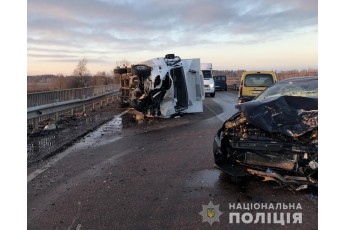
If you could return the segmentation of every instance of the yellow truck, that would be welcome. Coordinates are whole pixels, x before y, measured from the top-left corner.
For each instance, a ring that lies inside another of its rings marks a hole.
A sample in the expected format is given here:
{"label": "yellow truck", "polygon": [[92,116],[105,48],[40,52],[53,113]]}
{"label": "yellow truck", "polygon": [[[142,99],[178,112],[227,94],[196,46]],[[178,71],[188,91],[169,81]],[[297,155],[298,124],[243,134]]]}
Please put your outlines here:
{"label": "yellow truck", "polygon": [[253,99],[254,98],[268,87],[273,84],[277,82],[277,78],[275,72],[269,71],[245,71],[242,75],[240,82],[239,92],[238,97],[238,103],[241,103],[249,101]]}

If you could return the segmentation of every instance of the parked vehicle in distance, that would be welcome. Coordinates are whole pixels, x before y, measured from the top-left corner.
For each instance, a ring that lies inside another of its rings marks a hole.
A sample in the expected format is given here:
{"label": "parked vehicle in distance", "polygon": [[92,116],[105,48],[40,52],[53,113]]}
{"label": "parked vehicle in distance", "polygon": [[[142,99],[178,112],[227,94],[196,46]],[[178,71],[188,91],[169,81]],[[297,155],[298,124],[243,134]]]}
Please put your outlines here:
{"label": "parked vehicle in distance", "polygon": [[204,80],[204,85],[205,95],[208,94],[212,97],[216,96],[215,95],[215,84],[212,73],[212,63],[201,63],[200,66],[201,70],[203,74]]}
{"label": "parked vehicle in distance", "polygon": [[258,176],[264,178],[264,181],[272,180],[278,182],[283,186],[296,191],[310,187],[317,188],[318,182],[318,77],[301,77],[287,79],[280,81],[268,88],[251,101],[239,104],[236,107],[240,110],[228,119],[217,132],[214,139],[213,147],[213,151],[216,167],[233,176],[239,179],[244,177],[253,176]]}
{"label": "parked vehicle in distance", "polygon": [[271,71],[245,71],[242,75],[240,82],[239,92],[238,97],[238,103],[242,103],[245,102],[252,100],[254,98],[268,87],[273,84],[277,82],[277,78],[275,73]]}
{"label": "parked vehicle in distance", "polygon": [[227,91],[227,89],[226,76],[224,75],[216,75],[212,78],[214,78],[215,85],[215,89],[218,90],[222,90]]}

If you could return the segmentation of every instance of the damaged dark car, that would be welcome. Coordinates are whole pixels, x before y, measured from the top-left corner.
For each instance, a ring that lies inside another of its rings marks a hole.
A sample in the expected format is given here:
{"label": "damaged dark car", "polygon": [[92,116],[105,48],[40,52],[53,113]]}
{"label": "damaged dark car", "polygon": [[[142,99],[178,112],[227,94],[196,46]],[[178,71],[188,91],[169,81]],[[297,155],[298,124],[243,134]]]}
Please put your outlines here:
{"label": "damaged dark car", "polygon": [[250,176],[257,176],[264,179],[264,181],[271,180],[278,182],[282,187],[286,187],[295,191],[312,187],[317,189],[318,179],[318,77],[301,77],[286,79],[278,82],[265,90],[252,101],[237,105],[238,112],[225,121],[221,128],[216,133],[213,145],[214,158],[216,167],[233,176],[239,178]]}

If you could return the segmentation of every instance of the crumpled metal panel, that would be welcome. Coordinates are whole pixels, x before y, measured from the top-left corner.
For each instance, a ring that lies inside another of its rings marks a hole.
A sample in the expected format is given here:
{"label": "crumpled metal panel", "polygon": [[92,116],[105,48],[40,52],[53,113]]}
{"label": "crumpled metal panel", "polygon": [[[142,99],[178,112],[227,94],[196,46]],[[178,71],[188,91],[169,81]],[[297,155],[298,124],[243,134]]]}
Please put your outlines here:
{"label": "crumpled metal panel", "polygon": [[248,122],[270,133],[279,133],[293,137],[298,137],[309,131],[318,127],[318,98],[312,98],[296,96],[280,96],[278,97],[271,97],[261,100],[255,100],[237,105],[239,110],[244,112]]}

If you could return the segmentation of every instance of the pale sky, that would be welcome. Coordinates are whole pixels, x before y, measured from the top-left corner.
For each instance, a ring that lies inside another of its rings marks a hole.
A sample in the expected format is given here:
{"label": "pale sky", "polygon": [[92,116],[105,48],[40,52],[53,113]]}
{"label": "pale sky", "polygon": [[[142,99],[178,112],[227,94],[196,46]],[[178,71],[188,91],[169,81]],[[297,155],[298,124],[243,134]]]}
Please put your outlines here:
{"label": "pale sky", "polygon": [[79,60],[84,58],[88,60],[88,68],[92,74],[101,71],[110,72],[121,60],[126,60],[133,64],[156,57],[162,57],[169,52],[184,58],[200,58],[202,62],[212,62],[215,69],[222,70],[226,69],[265,70],[282,70],[318,68],[318,0],[181,0],[168,1],[156,0],[29,0],[27,4],[27,75],[62,73],[66,75],[71,75]]}

